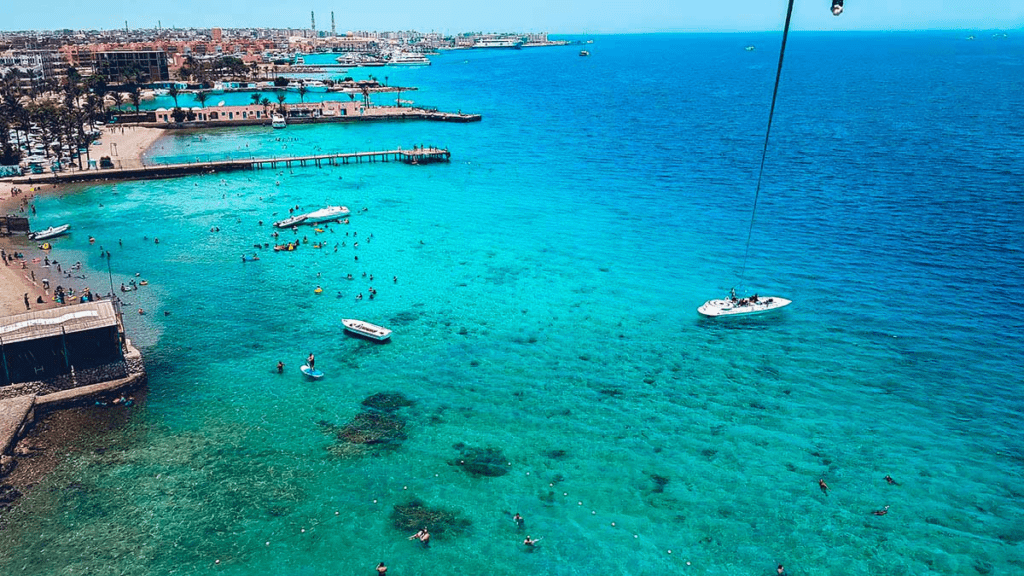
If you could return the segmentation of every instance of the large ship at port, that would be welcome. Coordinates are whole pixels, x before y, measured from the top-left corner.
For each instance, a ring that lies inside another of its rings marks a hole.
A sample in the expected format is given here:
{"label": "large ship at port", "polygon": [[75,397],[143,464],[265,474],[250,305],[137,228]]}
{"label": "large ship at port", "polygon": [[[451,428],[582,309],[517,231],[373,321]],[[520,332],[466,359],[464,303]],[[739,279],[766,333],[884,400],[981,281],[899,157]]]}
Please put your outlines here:
{"label": "large ship at port", "polygon": [[421,54],[406,52],[397,52],[392,53],[387,65],[396,66],[414,66],[423,65],[427,66],[431,65],[431,61]]}
{"label": "large ship at port", "polygon": [[486,37],[477,39],[471,47],[475,49],[484,48],[494,48],[519,49],[523,46],[523,42],[522,38],[516,37]]}

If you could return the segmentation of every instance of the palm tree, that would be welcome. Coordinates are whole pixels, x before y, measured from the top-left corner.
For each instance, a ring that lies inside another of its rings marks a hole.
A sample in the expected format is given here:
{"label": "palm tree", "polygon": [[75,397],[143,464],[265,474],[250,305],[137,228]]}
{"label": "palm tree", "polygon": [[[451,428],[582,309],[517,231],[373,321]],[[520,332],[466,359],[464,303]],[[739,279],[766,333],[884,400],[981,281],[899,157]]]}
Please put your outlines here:
{"label": "palm tree", "polygon": [[179,89],[173,85],[168,89],[168,93],[174,100],[175,108],[178,108],[178,96],[180,93]]}
{"label": "palm tree", "polygon": [[271,102],[268,98],[264,97],[263,97],[260,102],[264,109],[264,115],[265,117],[268,113],[268,109],[271,104]]}
{"label": "palm tree", "polygon": [[276,97],[277,101],[278,101],[280,110],[283,112],[287,111],[286,110],[284,103],[286,96],[283,92],[279,92]]}
{"label": "palm tree", "polygon": [[205,108],[205,103],[209,97],[208,93],[200,89],[195,95],[195,100],[199,102],[202,108]]}
{"label": "palm tree", "polygon": [[255,105],[259,105],[262,97],[262,94],[258,92],[255,93],[251,95],[251,97],[254,106]]}
{"label": "palm tree", "polygon": [[300,97],[300,102],[304,102],[304,97],[308,92],[308,88],[303,84],[301,85],[300,85],[298,89],[298,93]]}
{"label": "palm tree", "polygon": [[129,96],[134,107],[136,111],[136,122],[138,122],[137,116],[138,116],[140,107],[141,99],[141,87],[135,84],[131,89]]}
{"label": "palm tree", "polygon": [[115,90],[110,93],[114,101],[115,105],[115,109],[119,109],[122,104],[124,103],[124,99],[123,94],[119,91]]}

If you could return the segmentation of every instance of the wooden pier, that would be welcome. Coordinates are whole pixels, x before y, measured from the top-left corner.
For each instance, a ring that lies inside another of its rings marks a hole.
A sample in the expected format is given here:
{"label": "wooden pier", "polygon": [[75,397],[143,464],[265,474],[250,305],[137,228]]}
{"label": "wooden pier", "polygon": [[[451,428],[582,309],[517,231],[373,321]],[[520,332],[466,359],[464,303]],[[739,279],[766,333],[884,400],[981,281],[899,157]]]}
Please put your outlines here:
{"label": "wooden pier", "polygon": [[396,149],[392,150],[261,158],[245,158],[172,164],[158,164],[133,168],[91,170],[63,172],[52,175],[31,175],[13,179],[14,184],[65,183],[110,180],[120,181],[178,177],[187,175],[284,167],[329,166],[347,165],[352,163],[399,162],[412,165],[430,164],[450,161],[450,152],[447,148],[416,147],[412,149]]}

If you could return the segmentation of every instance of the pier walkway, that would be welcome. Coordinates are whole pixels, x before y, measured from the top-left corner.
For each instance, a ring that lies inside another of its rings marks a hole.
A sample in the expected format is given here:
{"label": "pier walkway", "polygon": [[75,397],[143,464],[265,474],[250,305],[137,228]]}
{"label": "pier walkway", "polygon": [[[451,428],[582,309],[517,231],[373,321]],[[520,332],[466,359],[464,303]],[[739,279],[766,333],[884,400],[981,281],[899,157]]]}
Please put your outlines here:
{"label": "pier walkway", "polygon": [[450,151],[445,148],[420,148],[359,152],[261,158],[245,158],[172,164],[158,164],[132,168],[116,168],[65,172],[49,175],[32,175],[11,179],[14,184],[66,183],[109,180],[135,180],[178,177],[193,174],[210,173],[283,167],[337,165],[368,162],[390,162],[395,161],[413,165],[419,165],[450,161]]}

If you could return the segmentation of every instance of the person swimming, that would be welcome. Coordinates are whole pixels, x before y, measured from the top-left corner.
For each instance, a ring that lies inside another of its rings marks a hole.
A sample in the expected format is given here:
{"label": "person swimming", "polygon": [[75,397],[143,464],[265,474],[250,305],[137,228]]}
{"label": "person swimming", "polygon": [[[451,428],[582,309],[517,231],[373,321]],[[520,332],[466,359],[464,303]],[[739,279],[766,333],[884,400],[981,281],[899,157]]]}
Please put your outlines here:
{"label": "person swimming", "polygon": [[828,486],[823,479],[820,478],[818,483],[820,488],[823,493],[827,495],[829,488]]}
{"label": "person swimming", "polygon": [[891,485],[898,485],[896,481],[889,475],[887,474],[884,478],[887,483]]}
{"label": "person swimming", "polygon": [[883,516],[887,514],[890,507],[889,505],[885,505],[883,509],[873,511],[872,514],[878,516]]}
{"label": "person swimming", "polygon": [[418,539],[422,543],[424,547],[428,546],[429,544],[430,535],[427,528],[423,528],[413,535],[408,538],[410,540]]}

